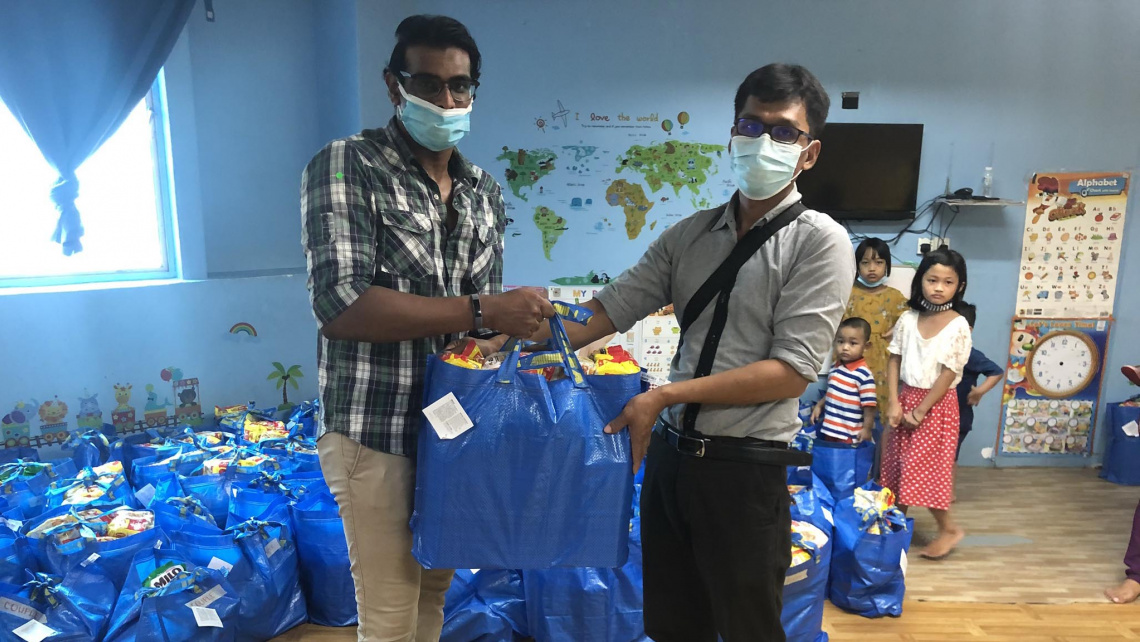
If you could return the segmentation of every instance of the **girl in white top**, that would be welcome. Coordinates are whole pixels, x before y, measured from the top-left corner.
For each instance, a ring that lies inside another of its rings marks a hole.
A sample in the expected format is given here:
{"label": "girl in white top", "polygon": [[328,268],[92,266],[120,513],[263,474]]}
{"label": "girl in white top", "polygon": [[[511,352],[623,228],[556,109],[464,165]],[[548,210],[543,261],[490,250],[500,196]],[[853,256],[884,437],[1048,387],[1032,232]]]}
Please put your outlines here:
{"label": "girl in white top", "polygon": [[936,250],[925,255],[913,279],[908,311],[902,314],[895,327],[889,349],[888,375],[889,403],[887,418],[892,429],[883,459],[881,481],[895,493],[900,507],[926,506],[938,522],[939,534],[920,554],[928,559],[941,559],[949,555],[964,536],[964,531],[954,523],[949,512],[952,495],[954,461],[959,427],[959,413],[955,388],[960,381],[972,347],[969,325],[955,309],[961,305],[967,282],[966,264],[962,256],[953,250]]}

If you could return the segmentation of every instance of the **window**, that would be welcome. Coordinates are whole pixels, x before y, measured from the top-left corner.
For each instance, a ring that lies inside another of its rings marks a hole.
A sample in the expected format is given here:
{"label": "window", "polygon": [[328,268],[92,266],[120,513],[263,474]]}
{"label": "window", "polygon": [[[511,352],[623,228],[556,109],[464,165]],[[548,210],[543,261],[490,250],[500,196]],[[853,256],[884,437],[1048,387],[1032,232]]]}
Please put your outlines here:
{"label": "window", "polygon": [[0,239],[4,240],[0,255],[0,287],[53,285],[91,282],[171,278],[176,276],[169,182],[163,77],[161,71],[150,92],[133,110],[115,134],[78,168],[79,194],[76,203],[85,232],[81,239],[83,251],[64,257],[60,244],[51,241],[58,215],[49,193],[57,176],[10,111],[0,105]]}

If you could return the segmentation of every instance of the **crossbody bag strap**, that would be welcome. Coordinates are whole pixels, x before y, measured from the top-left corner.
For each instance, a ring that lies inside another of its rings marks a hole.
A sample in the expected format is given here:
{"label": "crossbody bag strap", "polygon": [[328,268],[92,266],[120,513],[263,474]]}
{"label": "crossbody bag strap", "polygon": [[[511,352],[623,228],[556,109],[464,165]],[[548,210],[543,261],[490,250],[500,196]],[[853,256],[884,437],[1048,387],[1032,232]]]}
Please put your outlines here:
{"label": "crossbody bag strap", "polygon": [[[711,322],[699,357],[694,379],[705,377],[711,373],[721,337],[727,322],[729,300],[739,272],[743,265],[758,252],[760,248],[780,230],[788,225],[807,209],[801,202],[797,202],[765,224],[749,231],[737,243],[730,254],[699,288],[684,309],[681,321],[681,346],[683,344],[686,331],[705,310],[715,297],[716,301]],[[684,433],[695,433],[696,420],[701,408],[701,404],[687,404],[683,415],[682,428]]]}

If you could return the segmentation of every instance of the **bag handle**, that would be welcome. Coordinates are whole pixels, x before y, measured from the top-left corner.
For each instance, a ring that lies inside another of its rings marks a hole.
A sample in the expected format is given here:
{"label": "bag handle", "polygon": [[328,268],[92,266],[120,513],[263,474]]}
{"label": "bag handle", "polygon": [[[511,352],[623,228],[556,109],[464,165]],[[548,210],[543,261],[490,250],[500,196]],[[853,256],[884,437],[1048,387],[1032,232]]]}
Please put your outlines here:
{"label": "bag handle", "polygon": [[23,584],[23,588],[29,589],[29,598],[34,602],[46,602],[49,606],[54,607],[59,606],[59,601],[57,595],[62,578],[61,577],[38,572],[26,571],[32,578]]}
{"label": "bag handle", "polygon": [[180,517],[184,519],[190,514],[196,515],[205,519],[211,524],[217,525],[212,515],[200,500],[192,496],[186,496],[184,497],[170,497],[165,500],[165,504],[177,508]]}
{"label": "bag handle", "polygon": [[[563,366],[576,388],[587,388],[588,384],[577,357],[572,348],[562,319],[565,318],[576,323],[587,324],[593,312],[583,307],[559,301],[551,302],[557,312],[549,321],[552,342],[555,353],[559,355],[559,364]],[[497,381],[501,384],[511,384],[515,379],[521,357],[522,342],[512,337],[510,344],[510,354],[500,367]]]}
{"label": "bag handle", "polygon": [[226,529],[225,533],[234,535],[234,540],[239,540],[256,535],[260,535],[266,541],[273,538],[267,529],[274,528],[284,530],[284,523],[276,521],[255,519],[250,519]]}
{"label": "bag handle", "polygon": [[73,433],[65,445],[65,448],[76,448],[83,442],[100,442],[104,448],[110,448],[110,442],[106,436],[101,430],[92,428],[82,432]]}

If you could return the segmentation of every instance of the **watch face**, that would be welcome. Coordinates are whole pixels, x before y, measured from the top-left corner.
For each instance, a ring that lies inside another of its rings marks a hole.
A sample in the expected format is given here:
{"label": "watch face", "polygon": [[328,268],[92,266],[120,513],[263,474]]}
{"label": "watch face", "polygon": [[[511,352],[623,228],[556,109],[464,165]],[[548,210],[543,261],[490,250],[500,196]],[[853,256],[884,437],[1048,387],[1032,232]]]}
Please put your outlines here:
{"label": "watch face", "polygon": [[[1095,374],[1098,360],[1097,349],[1090,339],[1081,333],[1068,331],[1049,334],[1038,343],[1029,357],[1028,373],[1034,388],[1043,395],[1054,399],[1069,397],[1078,393],[1088,386]],[[1058,408],[1057,401],[1051,401],[1050,408]]]}

